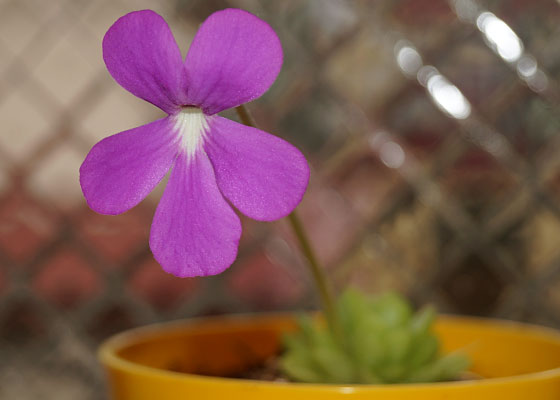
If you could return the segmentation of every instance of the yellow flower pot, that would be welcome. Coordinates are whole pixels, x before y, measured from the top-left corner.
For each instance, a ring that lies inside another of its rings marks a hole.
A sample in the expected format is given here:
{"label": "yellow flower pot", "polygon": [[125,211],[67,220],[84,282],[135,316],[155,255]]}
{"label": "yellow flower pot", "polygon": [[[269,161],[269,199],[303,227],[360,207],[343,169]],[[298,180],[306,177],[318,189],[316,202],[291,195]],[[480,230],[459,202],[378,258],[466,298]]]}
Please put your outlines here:
{"label": "yellow flower pot", "polygon": [[100,358],[108,373],[110,390],[114,400],[217,400],[222,399],[265,400],[356,399],[387,400],[534,400],[560,400],[560,332],[513,322],[457,317],[443,317],[438,320],[435,328],[441,339],[444,353],[463,348],[472,359],[472,371],[485,378],[480,380],[427,384],[387,385],[356,385],[348,386],[281,383],[203,376],[198,374],[229,376],[261,361],[278,350],[282,333],[295,328],[294,318],[287,315],[273,316],[242,316],[211,318],[161,324],[124,332],[106,341],[100,348]]}

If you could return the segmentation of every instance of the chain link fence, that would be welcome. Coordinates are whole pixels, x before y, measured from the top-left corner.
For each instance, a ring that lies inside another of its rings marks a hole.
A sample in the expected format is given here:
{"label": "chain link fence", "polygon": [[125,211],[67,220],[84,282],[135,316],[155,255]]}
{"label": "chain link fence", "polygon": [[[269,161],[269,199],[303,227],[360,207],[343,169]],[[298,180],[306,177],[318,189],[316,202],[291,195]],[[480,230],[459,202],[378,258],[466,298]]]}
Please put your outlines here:
{"label": "chain link fence", "polygon": [[315,245],[338,289],[351,284],[373,293],[392,289],[405,293],[418,304],[433,302],[441,311],[515,319],[560,327],[560,117],[558,83],[560,72],[560,4],[551,0],[474,2],[470,0],[329,1],[189,0],[149,1],[135,0],[1,0],[0,5],[0,307],[0,399],[105,399],[102,373],[95,358],[95,348],[106,336],[130,327],[172,319],[224,313],[312,308],[317,304],[296,245],[285,222],[266,224],[243,219],[244,233],[237,262],[221,276],[197,279],[178,279],[165,274],[154,261],[146,244],[151,221],[162,187],[124,216],[99,216],[86,207],[78,183],[78,169],[89,148],[100,138],[159,118],[158,110],[124,91],[110,77],[102,62],[101,43],[104,32],[118,17],[132,10],[151,8],[166,17],[184,53],[198,26],[213,10],[229,7],[242,7],[268,21],[281,36],[286,64],[273,88],[249,107],[262,128],[292,141],[306,153],[312,166],[312,182],[300,208]]}

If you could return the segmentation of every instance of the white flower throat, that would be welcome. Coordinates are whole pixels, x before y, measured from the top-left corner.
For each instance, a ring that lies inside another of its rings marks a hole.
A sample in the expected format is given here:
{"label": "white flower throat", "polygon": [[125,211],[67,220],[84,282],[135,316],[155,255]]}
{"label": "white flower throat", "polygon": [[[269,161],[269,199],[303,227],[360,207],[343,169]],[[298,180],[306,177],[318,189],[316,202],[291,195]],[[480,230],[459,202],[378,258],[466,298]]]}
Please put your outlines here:
{"label": "white flower throat", "polygon": [[202,145],[209,127],[208,118],[202,111],[202,110],[196,107],[184,107],[179,113],[174,116],[175,122],[173,129],[176,132],[181,150],[186,154],[189,160],[194,156],[196,152]]}

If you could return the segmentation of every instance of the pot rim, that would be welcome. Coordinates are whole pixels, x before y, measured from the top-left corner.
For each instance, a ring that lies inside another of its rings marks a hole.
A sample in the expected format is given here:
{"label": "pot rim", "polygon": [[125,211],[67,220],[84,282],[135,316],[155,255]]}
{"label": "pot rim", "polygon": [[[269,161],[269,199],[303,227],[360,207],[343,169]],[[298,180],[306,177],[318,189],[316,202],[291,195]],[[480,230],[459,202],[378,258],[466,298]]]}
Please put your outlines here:
{"label": "pot rim", "polygon": [[[173,380],[194,380],[211,384],[248,384],[260,386],[288,387],[292,386],[303,389],[313,389],[334,390],[342,392],[352,392],[366,390],[411,390],[432,387],[442,388],[497,385],[526,381],[541,381],[560,377],[560,367],[541,371],[510,376],[459,381],[424,383],[379,384],[346,384],[286,382],[265,381],[236,378],[208,376],[171,371],[143,365],[125,359],[116,354],[119,350],[132,343],[137,342],[158,332],[169,332],[175,330],[183,330],[186,326],[209,322],[213,323],[224,320],[229,322],[244,321],[253,319],[266,320],[289,319],[298,313],[289,312],[266,313],[245,313],[187,318],[151,324],[134,328],[115,334],[102,342],[97,353],[99,359],[103,365],[130,372],[137,375]],[[440,314],[437,319],[448,322],[459,321],[497,327],[504,329],[514,329],[546,341],[560,342],[560,331],[551,328],[533,324],[497,318],[463,316],[444,314]]]}

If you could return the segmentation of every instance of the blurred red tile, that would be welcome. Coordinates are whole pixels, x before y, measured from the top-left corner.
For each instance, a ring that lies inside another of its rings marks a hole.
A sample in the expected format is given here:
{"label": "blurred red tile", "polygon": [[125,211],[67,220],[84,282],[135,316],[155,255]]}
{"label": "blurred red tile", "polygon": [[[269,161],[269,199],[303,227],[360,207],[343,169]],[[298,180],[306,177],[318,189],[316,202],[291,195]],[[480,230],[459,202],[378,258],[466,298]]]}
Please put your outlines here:
{"label": "blurred red tile", "polygon": [[304,283],[291,273],[283,266],[275,264],[263,253],[261,252],[254,255],[249,259],[232,267],[231,275],[228,277],[227,284],[233,295],[241,299],[250,303],[259,309],[271,309],[286,306],[291,306],[301,299],[305,289]]}
{"label": "blurred red tile", "polygon": [[[364,218],[369,219],[381,210],[384,203],[386,203],[395,185],[400,180],[399,176],[394,169],[388,168],[376,157],[367,155],[356,160],[352,168],[342,173],[337,177],[335,185],[339,193],[340,198],[337,202],[334,198],[324,208],[325,213],[344,220],[347,215],[351,215],[357,212],[359,216],[354,215],[354,218],[360,220]],[[347,211],[343,207],[350,207],[354,210]],[[338,205],[331,205],[335,200]],[[346,199],[346,205],[342,199]],[[336,194],[331,194],[332,198]]]}
{"label": "blurred red tile", "polygon": [[424,26],[430,23],[451,21],[454,17],[452,9],[445,0],[406,0],[399,3],[395,10],[395,17],[403,23],[404,23],[416,26]]}
{"label": "blurred red tile", "polygon": [[28,301],[19,301],[14,303],[3,305],[6,310],[4,316],[0,321],[0,338],[9,342],[7,343],[26,344],[32,343],[36,345],[38,341],[44,340],[47,336],[48,329],[47,324],[40,310],[35,305]]}
{"label": "blurred red tile", "polygon": [[91,246],[106,260],[115,263],[122,263],[131,253],[144,248],[148,245],[149,232],[151,221],[139,208],[135,208],[121,215],[115,216],[100,215],[90,210],[85,211],[82,217],[78,223],[78,233],[82,240]]}
{"label": "blurred red tile", "polygon": [[471,148],[466,151],[445,171],[440,180],[444,188],[451,193],[463,203],[467,205],[467,212],[473,208],[487,208],[494,203],[495,204],[502,202],[508,203],[511,199],[511,193],[520,183],[519,178],[502,164],[490,155],[482,150],[475,148]]}
{"label": "blurred red tile", "polygon": [[179,278],[165,272],[155,260],[149,259],[144,262],[135,272],[127,283],[130,290],[135,294],[159,309],[170,309],[178,305],[179,301],[184,301],[192,296],[196,291],[201,281],[195,278]]}
{"label": "blurred red tile", "polygon": [[3,292],[7,290],[8,286],[7,278],[5,272],[3,271],[1,265],[0,267],[0,295],[4,293]]}
{"label": "blurred red tile", "polygon": [[246,245],[250,245],[262,239],[266,234],[269,230],[270,226],[268,223],[260,221],[253,220],[241,214],[239,214],[242,224],[242,235],[240,241],[240,246],[241,248]]}
{"label": "blurred red tile", "polygon": [[63,308],[71,308],[99,293],[101,288],[100,278],[79,253],[72,249],[68,248],[62,248],[44,264],[36,276],[33,281],[32,286],[39,296],[56,305]]}
{"label": "blurred red tile", "polygon": [[136,323],[134,318],[129,310],[123,306],[118,304],[112,304],[94,316],[90,322],[85,328],[88,333],[95,341],[99,342],[114,334],[134,327]]}
{"label": "blurred red tile", "polygon": [[19,193],[14,192],[0,204],[0,249],[16,261],[25,261],[31,258],[35,253],[54,233],[56,229],[56,221],[55,217],[29,198]]}
{"label": "blurred red tile", "polygon": [[[320,260],[326,265],[336,261],[349,246],[364,220],[356,211],[354,207],[334,189],[316,187],[308,191],[299,209],[299,214],[314,248]],[[291,229],[285,220],[281,226],[289,236],[294,248],[299,249],[299,245],[295,240]]]}
{"label": "blurred red tile", "polygon": [[551,193],[554,197],[557,202],[560,197],[560,172],[554,172],[549,179],[545,181],[544,187],[547,188],[549,193]]}

